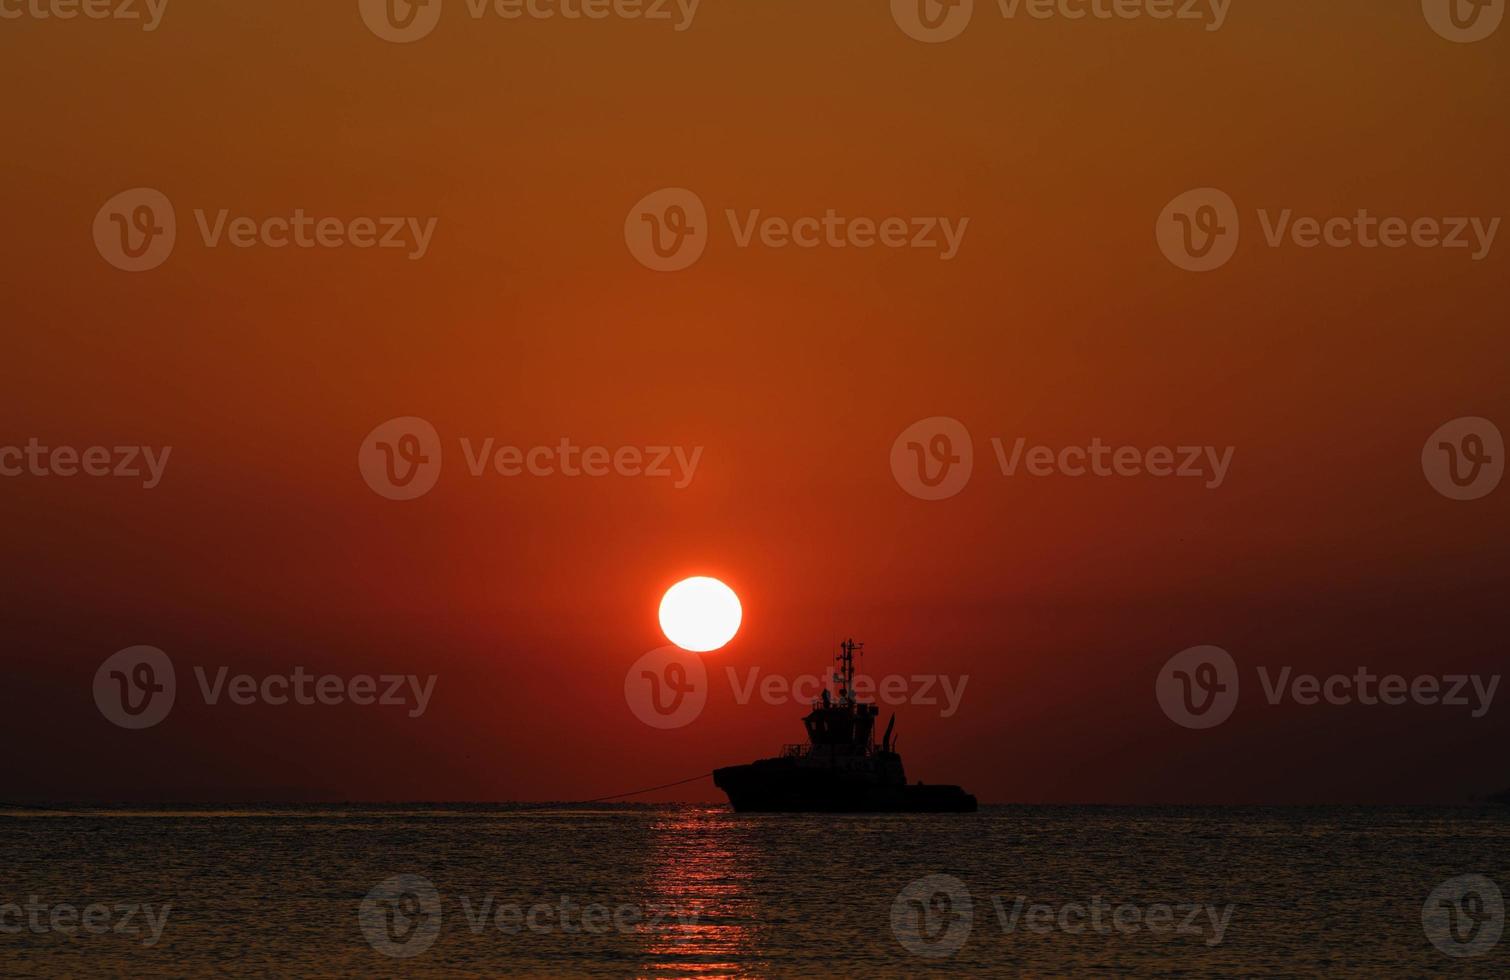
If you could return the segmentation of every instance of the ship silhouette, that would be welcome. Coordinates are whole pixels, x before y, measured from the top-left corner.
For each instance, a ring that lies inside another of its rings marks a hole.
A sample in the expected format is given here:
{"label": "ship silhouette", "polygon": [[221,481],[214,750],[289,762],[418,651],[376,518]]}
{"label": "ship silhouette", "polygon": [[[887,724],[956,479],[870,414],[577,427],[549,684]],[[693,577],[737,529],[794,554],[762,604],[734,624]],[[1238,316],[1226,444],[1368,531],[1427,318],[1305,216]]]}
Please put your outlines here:
{"label": "ship silhouette", "polygon": [[873,739],[879,706],[854,699],[854,655],[864,647],[850,639],[841,644],[838,699],[833,699],[827,689],[804,718],[808,743],[786,745],[779,756],[714,770],[714,783],[726,793],[735,812],[975,812],[977,799],[956,785],[908,785],[894,735],[895,713],[891,717],[879,744]]}

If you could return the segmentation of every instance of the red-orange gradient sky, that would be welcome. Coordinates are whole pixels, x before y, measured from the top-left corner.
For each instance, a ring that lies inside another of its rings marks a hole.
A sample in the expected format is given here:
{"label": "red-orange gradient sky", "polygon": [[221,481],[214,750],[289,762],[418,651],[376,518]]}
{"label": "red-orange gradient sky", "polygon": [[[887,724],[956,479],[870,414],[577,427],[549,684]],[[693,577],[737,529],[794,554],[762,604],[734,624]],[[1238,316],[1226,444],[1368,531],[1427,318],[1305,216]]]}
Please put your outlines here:
{"label": "red-orange gradient sky", "polygon": [[[1510,691],[1477,720],[1463,708],[1266,705],[1253,671],[1495,674],[1505,665],[1510,485],[1472,502],[1446,500],[1422,476],[1421,446],[1443,422],[1478,415],[1510,427],[1509,232],[1478,262],[1465,250],[1268,247],[1258,213],[1492,218],[1510,214],[1504,100],[1510,26],[1473,45],[1444,41],[1412,0],[1235,0],[1219,31],[1184,21],[1006,18],[982,0],[959,38],[926,45],[900,31],[884,3],[706,0],[689,30],[644,21],[474,18],[452,0],[433,36],[400,46],[369,33],[354,2],[171,3],[154,32],[116,21],[0,20],[5,235],[0,236],[0,312],[8,370],[0,394],[0,444],[172,446],[160,487],[114,479],[1,477],[4,800],[483,800],[584,798],[668,781],[771,753],[802,734],[795,705],[735,704],[723,672],[817,673],[845,635],[866,641],[868,671],[970,677],[958,714],[903,706],[898,722],[910,777],[961,783],[988,802],[1452,801],[1509,785]],[[723,577],[744,599],[744,629],[708,661],[717,680],[706,712],[681,730],[647,728],[624,704],[625,670],[660,638],[655,606],[667,585],[691,573]],[[1227,481],[1001,476],[987,440],[1236,447]],[[429,709],[203,704],[191,666],[250,672],[437,674]],[[468,476],[459,441],[704,448],[694,481]],[[957,257],[910,249],[738,247],[723,217],[725,214],[968,217]],[[193,211],[265,217],[434,216],[430,252],[204,246]],[[1153,681],[1170,655],[1199,643],[1223,646],[1243,667],[1243,699],[1229,723],[1206,732],[1181,729],[1160,712]],[[136,643],[161,647],[178,666],[179,700],[163,724],[133,733],[106,722],[89,693],[102,660]],[[435,425],[447,454],[436,489],[408,503],[382,499],[362,481],[356,451],[374,425],[411,414]],[[888,465],[897,434],[929,415],[959,418],[975,438],[976,474],[958,497],[930,503],[902,492]],[[702,260],[679,273],[647,270],[625,248],[625,214],[661,187],[688,187],[706,203],[713,237]],[[1213,273],[1184,272],[1159,252],[1154,221],[1177,194],[1209,185],[1232,195],[1243,220],[1237,256]],[[136,186],[160,189],[177,207],[178,247],[161,269],[131,275],[97,252],[90,226],[109,197]],[[708,781],[658,798],[720,799]]]}

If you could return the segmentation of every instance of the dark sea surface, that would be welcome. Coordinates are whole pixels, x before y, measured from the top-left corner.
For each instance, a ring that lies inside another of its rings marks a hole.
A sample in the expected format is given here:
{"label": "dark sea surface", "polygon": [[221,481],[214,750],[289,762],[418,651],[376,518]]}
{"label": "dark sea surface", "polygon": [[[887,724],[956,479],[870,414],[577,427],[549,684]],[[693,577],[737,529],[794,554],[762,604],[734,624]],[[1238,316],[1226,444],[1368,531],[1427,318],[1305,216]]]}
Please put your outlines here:
{"label": "dark sea surface", "polygon": [[971,975],[975,976],[1184,975],[1510,976],[1510,937],[1497,938],[1505,917],[1498,893],[1510,885],[1510,808],[1191,808],[989,807],[974,815],[752,816],[704,805],[565,807],[313,807],[228,810],[5,812],[0,857],[0,976],[313,975],[696,977]]}

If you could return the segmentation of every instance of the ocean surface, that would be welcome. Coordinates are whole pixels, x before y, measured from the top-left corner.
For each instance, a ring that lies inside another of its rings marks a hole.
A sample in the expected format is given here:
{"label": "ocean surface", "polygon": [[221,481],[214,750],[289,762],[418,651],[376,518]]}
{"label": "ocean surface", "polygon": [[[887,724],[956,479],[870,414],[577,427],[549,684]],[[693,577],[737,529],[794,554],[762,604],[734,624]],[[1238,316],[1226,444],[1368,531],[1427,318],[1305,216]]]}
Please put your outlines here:
{"label": "ocean surface", "polygon": [[192,976],[196,975],[709,977],[969,975],[973,976],[1160,975],[1508,976],[1510,959],[1501,892],[1510,887],[1510,808],[1241,808],[989,807],[974,815],[752,816],[704,805],[576,807],[422,806],[39,812],[6,810],[0,819],[0,976]]}

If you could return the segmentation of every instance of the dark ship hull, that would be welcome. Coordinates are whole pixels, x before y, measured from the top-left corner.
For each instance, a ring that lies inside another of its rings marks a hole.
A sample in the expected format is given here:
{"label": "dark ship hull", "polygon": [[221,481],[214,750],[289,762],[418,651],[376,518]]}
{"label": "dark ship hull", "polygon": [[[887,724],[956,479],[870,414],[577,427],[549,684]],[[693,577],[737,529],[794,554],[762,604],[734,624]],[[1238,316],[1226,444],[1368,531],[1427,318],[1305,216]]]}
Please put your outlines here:
{"label": "dark ship hull", "polygon": [[894,715],[879,743],[874,738],[879,706],[854,698],[854,655],[864,647],[849,639],[840,646],[841,673],[833,678],[842,683],[836,701],[826,689],[803,720],[808,737],[807,743],[788,745],[780,756],[714,770],[714,784],[726,793],[735,812],[787,813],[953,813],[977,811],[977,799],[957,785],[908,784],[901,759],[895,750]]}
{"label": "dark ship hull", "polygon": [[880,783],[871,778],[825,767],[802,766],[795,759],[777,758],[714,770],[714,784],[726,793],[735,812],[768,813],[935,813],[976,812],[977,798],[955,785],[896,785]]}

